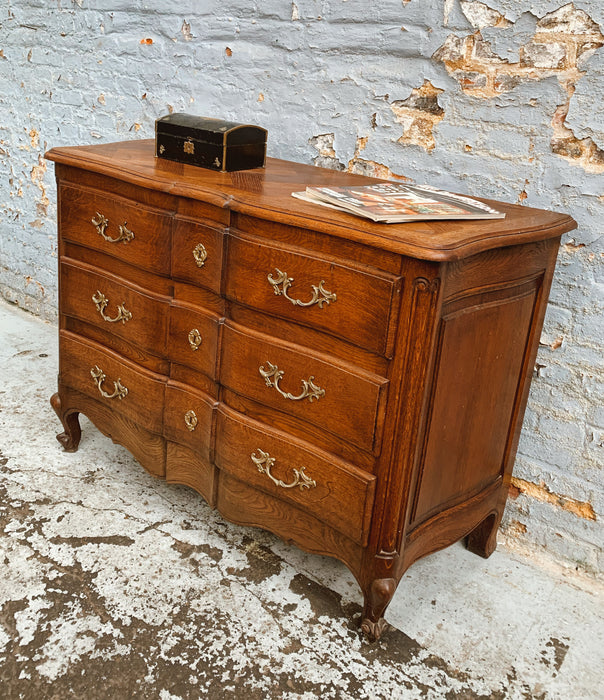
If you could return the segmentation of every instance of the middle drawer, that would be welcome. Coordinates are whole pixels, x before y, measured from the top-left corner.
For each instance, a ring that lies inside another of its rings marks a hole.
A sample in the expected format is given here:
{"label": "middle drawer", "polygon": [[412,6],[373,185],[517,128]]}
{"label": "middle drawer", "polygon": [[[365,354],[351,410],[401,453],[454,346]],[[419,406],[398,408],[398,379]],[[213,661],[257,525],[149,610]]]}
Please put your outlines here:
{"label": "middle drawer", "polygon": [[254,331],[227,321],[224,326],[220,370],[220,382],[233,391],[277,410],[288,413],[349,441],[360,448],[370,451],[378,444],[382,426],[388,380],[382,377],[365,372],[353,366],[338,362],[328,356],[311,353],[308,349]]}
{"label": "middle drawer", "polygon": [[60,267],[61,301],[61,312],[98,326],[106,330],[159,356],[164,355],[167,329],[167,311],[170,298],[149,291],[131,284],[121,278],[106,272],[102,274],[89,265],[62,257]]}

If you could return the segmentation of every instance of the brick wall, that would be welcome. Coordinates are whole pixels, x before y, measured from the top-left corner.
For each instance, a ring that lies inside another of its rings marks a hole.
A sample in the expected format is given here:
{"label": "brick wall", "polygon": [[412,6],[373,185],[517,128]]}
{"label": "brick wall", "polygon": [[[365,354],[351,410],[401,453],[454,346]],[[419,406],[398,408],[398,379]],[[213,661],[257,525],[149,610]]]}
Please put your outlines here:
{"label": "brick wall", "polygon": [[602,271],[604,260],[601,235],[604,218],[604,4],[599,0],[585,0],[567,4],[554,0],[427,1],[423,0],[206,0],[193,12],[173,0],[130,2],[123,0],[22,0],[6,4],[0,13],[0,294],[46,318],[54,318],[56,301],[55,192],[52,167],[48,169],[42,153],[51,146],[152,137],[155,118],[172,110],[257,123],[269,129],[269,155],[383,177],[403,177],[484,196],[569,212],[580,226],[563,240],[516,466],[516,476],[503,530],[508,545],[543,553],[587,571],[602,571],[604,560],[601,520],[604,509],[602,466],[604,448]]}

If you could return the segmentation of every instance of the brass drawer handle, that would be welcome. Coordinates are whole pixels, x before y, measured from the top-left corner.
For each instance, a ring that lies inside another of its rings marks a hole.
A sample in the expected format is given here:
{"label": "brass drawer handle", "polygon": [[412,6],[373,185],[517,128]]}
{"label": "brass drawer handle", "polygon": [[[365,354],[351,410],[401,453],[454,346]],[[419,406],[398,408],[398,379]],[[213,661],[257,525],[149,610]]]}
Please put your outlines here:
{"label": "brass drawer handle", "polygon": [[274,387],[279,394],[285,398],[290,400],[299,401],[307,398],[311,403],[313,399],[317,400],[325,395],[325,390],[315,385],[313,381],[315,376],[309,376],[308,380],[302,380],[302,393],[296,396],[288,392],[283,391],[279,386],[279,382],[284,375],[284,370],[279,370],[278,366],[272,364],[271,362],[267,361],[268,370],[263,366],[259,366],[259,373],[265,380],[267,387]]}
{"label": "brass drawer handle", "polygon": [[109,399],[117,398],[120,400],[124,398],[128,393],[128,389],[121,384],[120,378],[113,382],[114,386],[114,390],[112,394],[107,393],[102,389],[102,385],[106,378],[105,374],[96,364],[90,371],[91,376],[96,384],[99,391],[102,396]]}
{"label": "brass drawer handle", "polygon": [[193,256],[198,267],[203,267],[208,256],[207,251],[205,247],[201,242],[193,249]]}
{"label": "brass drawer handle", "polygon": [[[308,477],[304,472],[305,468],[303,466],[300,470],[293,468],[294,475],[294,479],[291,483],[287,484],[271,475],[271,470],[276,460],[258,447],[251,455],[251,460],[257,467],[259,472],[266,474],[277,486],[284,488],[292,488],[299,487],[301,491],[306,488],[316,487],[316,482]],[[257,451],[260,455],[255,455]]]}
{"label": "brass drawer handle", "polygon": [[190,331],[188,335],[188,339],[191,349],[194,351],[198,350],[202,342],[202,337],[198,329],[195,328]]}
{"label": "brass drawer handle", "polygon": [[124,324],[128,321],[132,319],[132,313],[125,308],[124,304],[117,305],[118,312],[116,316],[112,318],[105,314],[105,309],[109,302],[108,300],[100,290],[97,290],[95,294],[92,296],[92,300],[95,304],[97,310],[101,316],[106,322],[113,323],[120,321]]}
{"label": "brass drawer handle", "polygon": [[323,308],[323,304],[328,304],[332,301],[336,301],[336,294],[325,290],[323,286],[325,280],[321,280],[318,286],[311,285],[313,292],[311,300],[307,302],[302,302],[289,296],[287,292],[294,280],[288,277],[287,273],[275,268],[276,277],[274,277],[269,273],[267,278],[274,290],[276,296],[282,295],[296,306],[307,307],[318,304],[319,308]]}
{"label": "brass drawer handle", "polygon": [[198,418],[193,410],[190,410],[185,413],[184,418],[185,423],[188,430],[192,432],[197,426],[198,422]]}
{"label": "brass drawer handle", "polygon": [[112,238],[105,232],[109,222],[105,216],[98,212],[96,212],[96,217],[91,220],[92,224],[96,227],[97,232],[107,241],[111,243],[117,243],[121,242],[126,243],[135,238],[135,234],[127,228],[127,223],[126,221],[118,227],[119,236],[115,238]]}

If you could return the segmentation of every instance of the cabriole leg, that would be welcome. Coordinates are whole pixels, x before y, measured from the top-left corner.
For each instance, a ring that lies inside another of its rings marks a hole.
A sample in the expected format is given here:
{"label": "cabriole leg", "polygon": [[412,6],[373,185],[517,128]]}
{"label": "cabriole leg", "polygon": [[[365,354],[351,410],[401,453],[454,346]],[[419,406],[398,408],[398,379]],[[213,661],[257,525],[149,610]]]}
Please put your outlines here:
{"label": "cabriole leg", "polygon": [[81,430],[79,422],[79,412],[72,410],[63,410],[61,399],[59,393],[55,393],[50,400],[51,405],[64,426],[64,432],[57,435],[57,439],[67,452],[75,452],[78,448],[81,436]]}
{"label": "cabriole leg", "polygon": [[490,513],[467,537],[466,542],[466,546],[468,550],[486,559],[495,551],[497,543],[496,538],[502,515],[498,513]]}
{"label": "cabriole leg", "polygon": [[374,579],[365,595],[365,602],[361,626],[361,630],[371,642],[378,640],[387,626],[387,621],[382,617],[393,596],[397,586],[396,580],[392,578]]}

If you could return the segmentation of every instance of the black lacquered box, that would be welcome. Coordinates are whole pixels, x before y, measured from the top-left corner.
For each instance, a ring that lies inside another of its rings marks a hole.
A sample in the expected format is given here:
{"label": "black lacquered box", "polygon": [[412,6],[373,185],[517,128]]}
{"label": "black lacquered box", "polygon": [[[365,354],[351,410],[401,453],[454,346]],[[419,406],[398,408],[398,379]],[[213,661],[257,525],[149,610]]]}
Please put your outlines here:
{"label": "black lacquered box", "polygon": [[172,113],[156,120],[156,156],[162,158],[224,172],[257,168],[265,165],[267,131],[261,127],[229,121],[195,116],[184,113]]}

